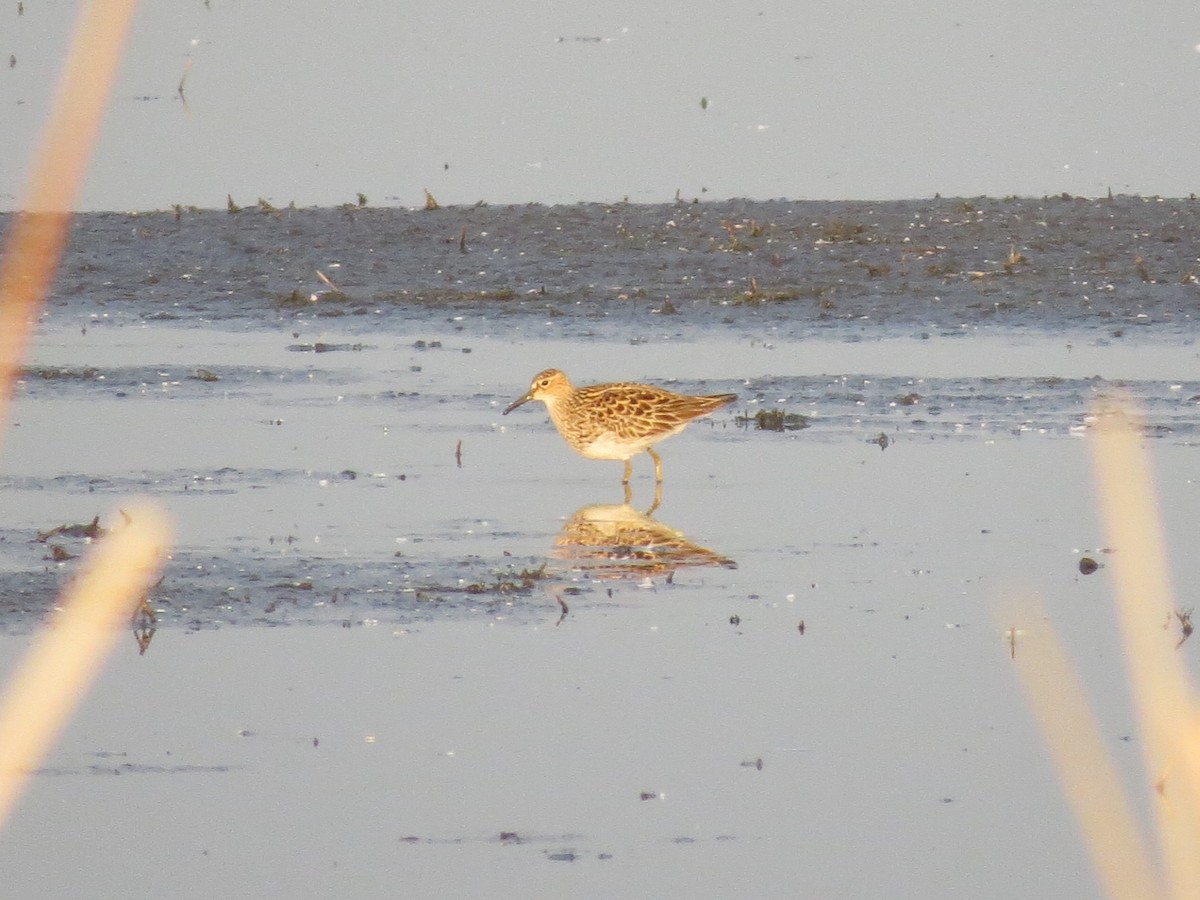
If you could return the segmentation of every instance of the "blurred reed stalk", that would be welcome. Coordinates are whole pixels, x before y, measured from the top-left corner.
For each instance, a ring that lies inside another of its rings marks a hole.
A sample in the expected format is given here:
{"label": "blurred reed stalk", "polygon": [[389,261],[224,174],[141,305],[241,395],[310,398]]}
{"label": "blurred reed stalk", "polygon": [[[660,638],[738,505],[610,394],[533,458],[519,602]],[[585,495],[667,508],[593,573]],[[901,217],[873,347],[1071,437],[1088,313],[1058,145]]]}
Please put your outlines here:
{"label": "blurred reed stalk", "polygon": [[155,506],[145,502],[127,509],[128,523],[99,541],[88,555],[84,568],[68,590],[61,608],[57,610],[11,677],[0,704],[0,823],[6,820],[29,777],[46,755],[118,638],[127,628],[136,605],[157,579],[161,554],[170,529],[165,514]]}
{"label": "blurred reed stalk", "polygon": [[1159,845],[1169,897],[1200,897],[1200,739],[1200,708],[1167,623],[1173,622],[1175,606],[1150,463],[1142,445],[1143,421],[1123,404],[1111,403],[1098,410],[1095,430],[1094,459],[1098,498],[1109,545],[1115,549],[1111,566],[1129,673],[1143,740],[1145,766],[1157,789],[1155,808]]}
{"label": "blurred reed stalk", "polygon": [[[29,337],[60,260],[74,206],[116,72],[135,5],[133,0],[86,0],[80,10],[56,97],[33,162],[26,193],[9,229],[0,263],[0,426],[7,422],[8,408]],[[168,537],[166,516],[155,507],[144,503],[133,509],[127,525],[106,537],[92,551],[62,605],[19,666],[0,703],[0,824],[8,816],[31,772],[37,768],[157,574]]]}
{"label": "blurred reed stalk", "polygon": [[54,102],[33,161],[25,193],[9,230],[0,262],[0,426],[8,421],[8,406],[38,311],[55,275],[84,173],[100,128],[104,108],[113,83],[135,5],[134,0],[87,0],[81,7]]}
{"label": "blurred reed stalk", "polygon": [[1030,603],[1015,614],[1030,625],[1016,655],[1017,668],[1038,721],[1044,732],[1069,801],[1081,825],[1094,866],[1107,895],[1115,900],[1200,897],[1200,708],[1168,626],[1174,619],[1174,606],[1150,463],[1142,444],[1143,421],[1122,402],[1110,401],[1097,408],[1092,444],[1097,495],[1108,544],[1114,551],[1110,564],[1130,683],[1144,751],[1145,790],[1152,793],[1156,852],[1150,852],[1139,833],[1133,809],[1124,794],[1088,705],[1078,677],[1040,607]]}

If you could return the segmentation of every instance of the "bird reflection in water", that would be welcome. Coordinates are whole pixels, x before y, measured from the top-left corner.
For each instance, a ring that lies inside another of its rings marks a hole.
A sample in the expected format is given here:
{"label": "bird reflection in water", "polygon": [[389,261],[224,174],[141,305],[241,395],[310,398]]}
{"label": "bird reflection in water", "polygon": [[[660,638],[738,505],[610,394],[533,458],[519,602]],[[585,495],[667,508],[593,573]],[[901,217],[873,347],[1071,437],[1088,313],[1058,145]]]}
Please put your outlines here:
{"label": "bird reflection in water", "polygon": [[139,650],[139,655],[144,655],[149,647],[152,640],[156,632],[156,627],[143,625],[134,626],[133,634]]}
{"label": "bird reflection in water", "polygon": [[[141,597],[138,606],[134,612],[131,623],[135,640],[139,649],[139,655],[145,655],[155,634],[158,619],[150,603],[150,590]],[[152,587],[151,591],[160,586],[164,580],[165,575]]]}
{"label": "bird reflection in water", "polygon": [[[582,507],[571,516],[556,539],[553,555],[557,562],[552,568],[576,574],[590,581],[639,581],[665,576],[665,582],[671,583],[678,569],[698,567],[736,568],[735,561],[692,541],[683,533],[653,518],[658,501],[644,514],[631,507],[627,493],[626,502],[621,504],[593,504]],[[565,588],[559,587],[552,590],[562,610],[561,621],[569,610],[562,594]]]}

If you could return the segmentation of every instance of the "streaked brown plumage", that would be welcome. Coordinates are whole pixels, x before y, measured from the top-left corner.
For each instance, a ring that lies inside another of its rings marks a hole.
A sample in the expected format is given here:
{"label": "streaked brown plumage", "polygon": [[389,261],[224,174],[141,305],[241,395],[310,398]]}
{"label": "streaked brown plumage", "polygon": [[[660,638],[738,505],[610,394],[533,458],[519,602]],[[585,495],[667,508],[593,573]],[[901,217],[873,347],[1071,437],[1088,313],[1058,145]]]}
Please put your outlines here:
{"label": "streaked brown plumage", "polygon": [[692,420],[711,413],[735,400],[736,394],[705,396],[683,395],[652,386],[634,383],[611,383],[575,388],[564,373],[556,369],[548,369],[536,375],[528,392],[504,410],[505,415],[526,402],[537,400],[544,402],[558,431],[571,447],[587,458],[626,461],[623,482],[628,485],[632,472],[631,457],[644,450],[655,460],[656,482],[662,482],[661,459],[653,448],[659,442],[683,430]]}

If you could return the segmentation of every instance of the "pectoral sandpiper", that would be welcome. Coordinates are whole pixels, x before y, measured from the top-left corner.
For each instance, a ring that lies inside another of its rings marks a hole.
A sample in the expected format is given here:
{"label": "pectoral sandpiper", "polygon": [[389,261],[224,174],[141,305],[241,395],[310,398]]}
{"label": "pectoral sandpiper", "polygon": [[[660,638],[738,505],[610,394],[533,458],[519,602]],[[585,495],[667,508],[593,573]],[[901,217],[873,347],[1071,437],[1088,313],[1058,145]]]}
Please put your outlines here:
{"label": "pectoral sandpiper", "polygon": [[711,413],[735,400],[736,394],[705,396],[683,395],[652,386],[635,383],[608,383],[575,388],[563,371],[549,368],[535,376],[529,391],[506,408],[504,415],[532,399],[544,402],[558,431],[573,449],[587,458],[625,461],[623,483],[628,485],[632,474],[631,457],[645,450],[655,460],[656,483],[662,483],[662,463],[653,446],[684,429],[692,420]]}

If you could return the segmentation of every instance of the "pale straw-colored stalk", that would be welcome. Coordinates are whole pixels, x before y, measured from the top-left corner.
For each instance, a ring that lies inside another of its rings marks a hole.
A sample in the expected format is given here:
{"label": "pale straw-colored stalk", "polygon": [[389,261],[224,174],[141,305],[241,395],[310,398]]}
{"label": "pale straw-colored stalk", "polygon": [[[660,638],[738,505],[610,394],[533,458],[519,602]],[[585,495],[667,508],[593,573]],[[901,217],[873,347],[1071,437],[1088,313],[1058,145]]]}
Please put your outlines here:
{"label": "pale straw-colored stalk", "polygon": [[1031,597],[997,613],[997,622],[1024,622],[1012,656],[1070,806],[1078,822],[1099,882],[1112,900],[1159,900],[1164,896],[1161,883],[1120,782],[1089,707],[1079,675],[1072,666],[1039,601]]}
{"label": "pale straw-colored stalk", "polygon": [[1143,446],[1142,421],[1124,402],[1108,401],[1097,409],[1091,436],[1097,497],[1107,543],[1113,550],[1107,570],[1111,573],[1145,767],[1142,788],[1152,799],[1156,839],[1153,852],[1144,842],[1090,710],[1079,679],[1039,604],[1033,602],[998,614],[998,621],[1024,623],[1015,654],[1017,668],[1046,739],[1070,804],[1077,817],[1102,886],[1113,900],[1200,898],[1200,707],[1183,665],[1174,629],[1167,627],[1176,619],[1165,546],[1149,458]]}
{"label": "pale straw-colored stalk", "polygon": [[1110,566],[1126,653],[1128,672],[1140,727],[1148,779],[1155,788],[1155,816],[1166,884],[1172,898],[1200,897],[1200,742],[1196,742],[1198,707],[1170,623],[1174,621],[1175,606],[1150,460],[1143,446],[1142,421],[1124,405],[1113,402],[1098,409],[1093,441],[1097,494],[1108,543],[1113,549]]}
{"label": "pale straw-colored stalk", "polygon": [[87,0],[81,7],[51,113],[40,140],[17,215],[8,230],[0,263],[0,427],[8,421],[8,406],[40,305],[53,281],[76,202],[115,76],[135,5],[134,0]]}
{"label": "pale straw-colored stalk", "polygon": [[[18,214],[10,226],[0,262],[0,427],[7,423],[9,403],[33,327],[60,260],[71,217],[121,56],[135,4],[133,0],[85,0],[80,10],[56,98],[39,145]],[[19,666],[0,703],[0,824],[8,816],[31,772],[36,769],[141,600],[156,577],[169,535],[165,515],[153,504],[141,504],[129,510],[127,525],[101,540],[92,550],[58,611]]]}
{"label": "pale straw-colored stalk", "polygon": [[0,701],[0,823],[6,819],[28,778],[48,752],[119,636],[126,633],[140,600],[157,579],[169,526],[164,513],[154,504],[140,503],[122,511],[128,522],[100,540],[89,554],[82,570],[67,591],[63,603],[40,633],[12,676]]}

